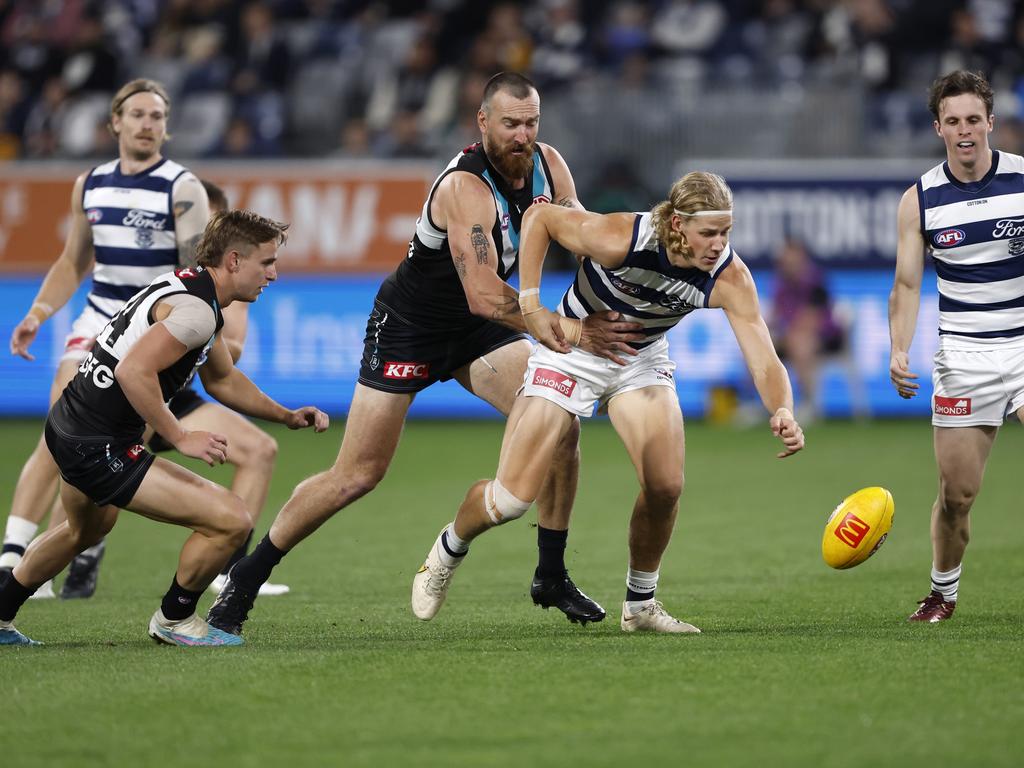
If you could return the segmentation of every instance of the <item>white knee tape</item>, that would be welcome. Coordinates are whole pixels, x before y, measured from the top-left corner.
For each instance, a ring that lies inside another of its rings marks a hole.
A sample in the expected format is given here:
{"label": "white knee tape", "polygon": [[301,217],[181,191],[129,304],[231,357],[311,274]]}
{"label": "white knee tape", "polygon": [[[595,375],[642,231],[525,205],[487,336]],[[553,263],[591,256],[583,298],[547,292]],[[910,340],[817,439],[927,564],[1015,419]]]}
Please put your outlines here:
{"label": "white knee tape", "polygon": [[519,499],[507,490],[496,478],[486,485],[484,491],[485,509],[490,519],[496,526],[523,516],[531,506],[532,502],[525,502]]}

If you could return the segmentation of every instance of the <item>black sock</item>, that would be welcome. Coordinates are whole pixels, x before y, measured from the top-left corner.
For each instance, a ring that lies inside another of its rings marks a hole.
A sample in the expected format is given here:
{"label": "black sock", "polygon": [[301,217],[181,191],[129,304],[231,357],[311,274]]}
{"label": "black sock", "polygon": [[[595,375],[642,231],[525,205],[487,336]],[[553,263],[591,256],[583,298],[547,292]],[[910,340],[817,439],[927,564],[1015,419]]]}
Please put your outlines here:
{"label": "black sock", "polygon": [[177,621],[187,618],[193,614],[202,591],[195,591],[187,590],[180,586],[175,575],[171,586],[163,598],[161,605],[161,610],[165,618],[172,621]]}
{"label": "black sock", "polygon": [[626,600],[632,602],[639,602],[653,599],[655,591],[645,592],[638,592],[631,589],[627,586],[626,595]]}
{"label": "black sock", "polygon": [[251,554],[241,559],[233,569],[231,575],[232,580],[242,586],[251,589],[257,589],[268,580],[273,569],[280,561],[286,553],[274,546],[267,533],[257,545]]}
{"label": "black sock", "polygon": [[538,532],[537,536],[539,553],[538,566],[535,573],[539,577],[561,577],[566,571],[564,557],[567,541],[568,531],[563,531],[548,529],[538,525]]}
{"label": "black sock", "polygon": [[0,620],[8,622],[12,621],[21,607],[36,590],[24,586],[17,581],[11,571],[0,576]]}
{"label": "black sock", "polygon": [[250,531],[245,541],[231,556],[229,560],[222,569],[221,574],[227,574],[233,566],[247,554],[253,535],[253,531]]}

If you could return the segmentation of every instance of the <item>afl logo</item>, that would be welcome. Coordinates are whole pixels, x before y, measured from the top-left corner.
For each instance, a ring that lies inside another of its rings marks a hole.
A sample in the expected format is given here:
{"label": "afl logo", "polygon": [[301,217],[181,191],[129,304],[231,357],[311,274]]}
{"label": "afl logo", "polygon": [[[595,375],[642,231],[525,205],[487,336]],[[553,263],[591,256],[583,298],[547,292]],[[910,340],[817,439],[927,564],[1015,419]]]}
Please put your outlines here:
{"label": "afl logo", "polygon": [[948,229],[934,235],[933,240],[936,246],[946,248],[955,246],[963,242],[967,236],[961,229]]}
{"label": "afl logo", "polygon": [[545,195],[541,194],[533,198],[532,204],[550,203],[551,199]]}
{"label": "afl logo", "polygon": [[86,213],[87,219],[90,224],[96,224],[102,220],[103,215],[101,210],[97,208],[91,208]]}

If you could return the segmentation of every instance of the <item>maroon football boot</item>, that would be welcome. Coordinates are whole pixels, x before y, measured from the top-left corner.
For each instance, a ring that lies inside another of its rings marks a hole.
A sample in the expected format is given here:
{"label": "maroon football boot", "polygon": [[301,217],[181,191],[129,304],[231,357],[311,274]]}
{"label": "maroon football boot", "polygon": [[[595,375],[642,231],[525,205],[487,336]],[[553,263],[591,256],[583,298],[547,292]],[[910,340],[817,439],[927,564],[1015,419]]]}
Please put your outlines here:
{"label": "maroon football boot", "polygon": [[952,617],[956,606],[956,601],[946,601],[943,595],[933,589],[926,597],[919,602],[919,607],[907,620],[912,621],[934,623],[946,620]]}

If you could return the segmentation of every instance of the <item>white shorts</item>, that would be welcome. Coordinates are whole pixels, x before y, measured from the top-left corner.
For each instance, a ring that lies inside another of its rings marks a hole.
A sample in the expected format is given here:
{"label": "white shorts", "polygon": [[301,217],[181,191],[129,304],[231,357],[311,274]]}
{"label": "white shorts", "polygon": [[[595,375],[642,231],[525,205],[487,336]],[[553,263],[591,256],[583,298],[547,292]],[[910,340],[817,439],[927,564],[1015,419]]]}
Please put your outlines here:
{"label": "white shorts", "polygon": [[673,376],[676,366],[668,355],[668,342],[663,338],[643,349],[634,357],[629,357],[625,366],[575,348],[566,354],[557,353],[539,344],[535,345],[529,360],[522,391],[524,395],[545,398],[566,410],[581,417],[591,417],[597,404],[603,411],[612,397],[622,393],[651,386],[675,386]]}
{"label": "white shorts", "polygon": [[65,340],[65,348],[59,362],[67,360],[79,361],[85,358],[91,350],[95,339],[107,324],[109,319],[88,305],[73,323],[71,331]]}
{"label": "white shorts", "polygon": [[1024,405],[1024,347],[975,350],[940,349],[935,353],[933,376],[932,422],[934,426],[955,427],[1002,424],[1006,416]]}

